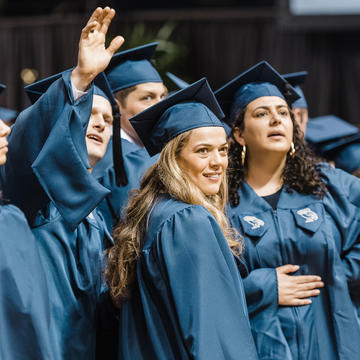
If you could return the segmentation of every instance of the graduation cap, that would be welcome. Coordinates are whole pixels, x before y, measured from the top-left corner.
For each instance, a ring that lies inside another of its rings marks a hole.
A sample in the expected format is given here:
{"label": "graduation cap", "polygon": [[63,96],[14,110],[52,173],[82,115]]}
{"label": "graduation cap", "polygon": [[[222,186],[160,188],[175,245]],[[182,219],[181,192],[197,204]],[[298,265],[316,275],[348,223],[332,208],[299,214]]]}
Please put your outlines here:
{"label": "graduation cap", "polygon": [[111,88],[114,93],[120,90],[144,83],[153,82],[163,82],[159,74],[150,61],[159,42],[154,42],[142,46],[117,53],[113,56],[105,72],[109,81]]}
{"label": "graduation cap", "polygon": [[355,172],[360,166],[360,131],[357,135],[346,138],[348,139],[343,139],[343,144],[337,148],[334,148],[332,152],[332,158],[335,162],[335,166],[344,170],[350,173]]}
{"label": "graduation cap", "polygon": [[307,126],[306,140],[314,147],[316,151],[325,157],[330,160],[334,160],[336,166],[345,170],[351,173],[360,167],[360,130],[356,127],[334,115],[328,115],[310,119]]}
{"label": "graduation cap", "polygon": [[285,79],[286,80],[293,86],[300,97],[300,98],[292,103],[292,108],[303,108],[307,109],[308,105],[303,92],[300,86],[301,85],[303,84],[309,72],[305,71],[298,71],[300,72],[296,72],[282,75]]}
{"label": "graduation cap", "polygon": [[[0,119],[4,121],[5,123],[9,122],[17,117],[18,113],[18,111],[10,109],[4,107],[0,107]],[[6,89],[6,85],[2,84],[0,84],[0,94]]]}
{"label": "graduation cap", "polygon": [[160,152],[167,142],[184,132],[201,127],[223,127],[221,120],[224,115],[205,77],[203,78],[198,81],[181,90],[169,96],[160,102],[152,106],[130,119],[130,121],[143,143],[149,154],[152,156]]}
{"label": "graduation cap", "polygon": [[287,100],[290,105],[300,97],[295,90],[270,64],[265,61],[262,61],[244,72],[220,88],[215,93],[216,97],[226,115],[226,119],[229,124],[238,110],[246,107],[251,102],[259,97],[268,96],[277,96]]}
{"label": "graduation cap", "polygon": [[180,89],[184,89],[185,87],[189,86],[189,83],[188,83],[175,75],[169,72],[166,72],[167,77]]}
{"label": "graduation cap", "polygon": [[[112,107],[113,119],[113,157],[116,182],[118,186],[122,185],[124,186],[128,184],[127,174],[123,163],[121,141],[120,130],[121,126],[120,121],[120,112],[109,83],[105,74],[102,71],[94,80],[94,95],[98,95],[107,99],[110,103]],[[32,103],[35,103],[48,88],[51,84],[62,76],[64,72],[56,74],[32,84],[26,86],[25,90]]]}
{"label": "graduation cap", "polygon": [[[334,115],[323,116],[314,118],[310,118],[307,124],[306,140],[322,149],[322,152],[330,151],[333,146],[334,142],[341,140],[341,138],[357,134],[359,131],[359,129],[349,123]],[[328,147],[330,144],[330,148]]]}

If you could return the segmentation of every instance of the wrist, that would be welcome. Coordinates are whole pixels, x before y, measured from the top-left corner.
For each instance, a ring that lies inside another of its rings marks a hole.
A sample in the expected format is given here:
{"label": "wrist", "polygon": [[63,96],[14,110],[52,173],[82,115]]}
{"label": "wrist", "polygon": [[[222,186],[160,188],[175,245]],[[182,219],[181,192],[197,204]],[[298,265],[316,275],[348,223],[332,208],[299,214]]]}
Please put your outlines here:
{"label": "wrist", "polygon": [[77,89],[81,91],[85,91],[89,89],[91,85],[92,82],[96,76],[95,74],[85,72],[80,69],[77,65],[73,71],[72,70],[71,77],[71,81],[75,87]]}

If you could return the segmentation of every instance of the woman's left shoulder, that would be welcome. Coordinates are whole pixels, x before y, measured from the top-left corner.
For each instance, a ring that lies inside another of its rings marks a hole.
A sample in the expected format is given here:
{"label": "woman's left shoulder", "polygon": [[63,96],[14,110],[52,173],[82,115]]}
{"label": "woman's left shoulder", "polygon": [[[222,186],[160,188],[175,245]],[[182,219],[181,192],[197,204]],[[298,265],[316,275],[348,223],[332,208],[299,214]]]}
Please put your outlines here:
{"label": "woman's left shoulder", "polygon": [[333,167],[329,165],[325,165],[321,164],[320,169],[327,187],[328,195],[338,198],[339,197],[346,198],[356,206],[360,206],[360,179],[340,169]]}

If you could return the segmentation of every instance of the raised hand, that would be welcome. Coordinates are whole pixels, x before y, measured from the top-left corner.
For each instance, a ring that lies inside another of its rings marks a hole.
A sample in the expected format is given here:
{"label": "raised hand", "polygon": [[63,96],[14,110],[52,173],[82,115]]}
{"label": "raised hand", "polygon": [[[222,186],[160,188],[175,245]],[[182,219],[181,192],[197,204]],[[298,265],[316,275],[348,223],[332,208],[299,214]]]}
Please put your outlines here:
{"label": "raised hand", "polygon": [[319,288],[324,287],[324,283],[321,281],[321,277],[314,275],[288,275],[289,273],[293,273],[299,269],[299,265],[292,265],[288,264],[276,268],[278,283],[278,301],[279,305],[288,306],[298,306],[311,304],[313,302],[309,298],[320,294]]}
{"label": "raised hand", "polygon": [[83,91],[86,90],[97,75],[106,69],[113,55],[120,47],[124,43],[124,38],[120,36],[114,37],[107,49],[105,46],[105,39],[108,28],[115,14],[115,10],[108,7],[103,9],[99,7],[92,14],[87,24],[82,31],[79,43],[78,62],[76,68],[72,71],[71,79],[76,88]]}

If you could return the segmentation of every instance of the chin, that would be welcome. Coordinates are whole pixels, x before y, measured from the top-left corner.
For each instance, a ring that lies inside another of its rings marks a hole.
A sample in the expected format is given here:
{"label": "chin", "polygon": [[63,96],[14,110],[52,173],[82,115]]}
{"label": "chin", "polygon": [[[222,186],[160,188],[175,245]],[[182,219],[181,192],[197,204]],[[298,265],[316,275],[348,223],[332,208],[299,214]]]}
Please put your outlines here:
{"label": "chin", "polygon": [[220,187],[220,186],[215,187],[217,188],[212,187],[208,187],[201,189],[205,195],[209,196],[213,196],[219,193]]}

